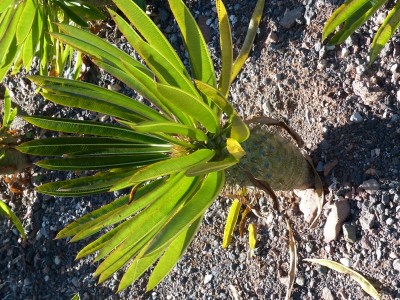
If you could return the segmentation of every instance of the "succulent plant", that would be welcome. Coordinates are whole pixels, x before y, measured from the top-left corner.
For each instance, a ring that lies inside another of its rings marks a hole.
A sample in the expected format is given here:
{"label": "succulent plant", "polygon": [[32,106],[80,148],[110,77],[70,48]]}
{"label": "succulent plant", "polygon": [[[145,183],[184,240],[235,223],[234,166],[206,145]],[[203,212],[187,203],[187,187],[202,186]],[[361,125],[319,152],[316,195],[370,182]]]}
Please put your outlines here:
{"label": "succulent plant", "polygon": [[[94,274],[103,282],[119,269],[126,268],[118,289],[123,290],[155,263],[147,288],[152,289],[167,275],[183,254],[198,230],[205,212],[224,188],[229,167],[236,167],[251,183],[270,191],[268,181],[272,182],[272,187],[285,189],[285,179],[289,188],[309,186],[314,174],[311,167],[298,148],[281,138],[265,135],[264,130],[257,126],[252,132],[228,100],[230,86],[242,67],[251,49],[263,11],[264,0],[258,0],[249,26],[244,45],[234,61],[229,19],[222,1],[216,0],[219,25],[222,67],[218,81],[205,40],[190,11],[181,0],[168,0],[170,7],[180,28],[191,66],[189,71],[164,35],[140,7],[130,0],[113,0],[125,17],[109,9],[110,14],[121,32],[143,60],[145,64],[98,37],[81,29],[64,24],[57,24],[61,33],[51,33],[52,37],[88,55],[98,66],[136,91],[150,102],[150,106],[117,92],[86,83],[66,79],[36,76],[28,77],[40,88],[40,92],[46,99],[62,105],[81,108],[112,116],[114,123],[108,124],[97,121],[84,121],[37,116],[25,117],[27,121],[39,127],[74,135],[30,141],[19,146],[19,150],[33,155],[62,156],[39,161],[36,165],[53,170],[97,170],[96,175],[43,184],[37,190],[43,193],[60,196],[80,196],[130,188],[130,193],[78,219],[59,232],[58,238],[72,237],[71,241],[77,241],[110,228],[78,253],[77,258],[96,253],[96,261],[103,260]],[[299,141],[298,136],[285,125],[269,118],[261,118],[253,121],[268,125],[281,125]],[[294,173],[276,180],[272,172],[281,172],[281,161],[285,164],[284,170]],[[276,155],[295,155],[295,166],[290,161],[290,157],[276,157]]]}

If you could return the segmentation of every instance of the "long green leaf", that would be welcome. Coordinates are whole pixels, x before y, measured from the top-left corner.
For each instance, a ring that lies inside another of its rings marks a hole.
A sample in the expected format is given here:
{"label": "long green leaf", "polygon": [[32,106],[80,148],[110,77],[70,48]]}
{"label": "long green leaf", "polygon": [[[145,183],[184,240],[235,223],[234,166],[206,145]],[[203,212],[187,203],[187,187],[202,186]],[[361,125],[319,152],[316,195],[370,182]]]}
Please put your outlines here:
{"label": "long green leaf", "polygon": [[[180,181],[180,185],[171,190],[167,191],[165,195],[154,202],[148,207],[133,218],[127,221],[126,220],[127,226],[117,232],[99,252],[95,260],[106,256],[114,249],[115,249],[102,263],[96,270],[95,275],[103,272],[114,264],[116,260],[117,260],[129,250],[131,246],[137,243],[155,228],[164,223],[167,218],[175,211],[181,202],[185,199],[185,195],[193,186],[198,184],[198,181],[196,177],[185,177]],[[120,245],[120,247],[114,248]]]}
{"label": "long green leaf", "polygon": [[37,9],[33,0],[26,0],[25,3],[24,9],[21,15],[20,20],[18,23],[17,28],[16,35],[18,45],[19,44],[23,43],[27,37],[32,27],[36,14]]}
{"label": "long green leaf", "polygon": [[35,164],[39,166],[46,169],[57,170],[68,170],[72,171],[77,170],[98,170],[114,168],[139,167],[147,166],[147,165],[164,160],[169,157],[161,154],[142,154],[140,155],[123,155],[111,157],[110,156],[72,157],[62,158],[58,159],[54,159],[42,160]]}
{"label": "long green leaf", "polygon": [[109,9],[110,15],[114,20],[119,29],[124,35],[131,45],[144,60],[152,71],[160,81],[162,83],[178,87],[195,96],[199,96],[192,83],[182,70],[181,66],[176,66],[170,62],[168,58],[164,56],[157,50],[144,41],[136,31],[121,17],[113,11]]}
{"label": "long green leaf", "polygon": [[400,2],[397,2],[393,9],[391,10],[381,26],[379,28],[372,42],[370,53],[370,63],[372,63],[377,57],[387,42],[393,35],[398,28],[400,24]]}
{"label": "long green leaf", "polygon": [[216,133],[219,129],[219,121],[217,117],[213,111],[205,103],[182,90],[177,88],[161,84],[157,84],[158,89],[169,101],[169,106],[173,111],[177,110],[181,111],[190,116],[194,119],[200,122],[206,129],[212,133]]}
{"label": "long green leaf", "polygon": [[[72,241],[77,241],[87,237],[103,229],[108,226],[116,224],[135,214],[139,211],[150,205],[155,201],[165,196],[172,189],[182,183],[183,173],[181,173],[173,177],[172,177],[165,181],[164,179],[159,179],[146,185],[142,188],[139,188],[132,202],[125,206],[122,206],[114,210],[107,214],[100,215],[96,218],[92,219],[83,226],[79,228],[79,232],[73,237]],[[105,239],[101,237],[97,240],[91,243],[85,247],[79,252],[79,256],[82,257],[98,250],[99,244],[102,244]]]}
{"label": "long green leaf", "polygon": [[246,36],[244,42],[240,51],[238,55],[233,64],[231,81],[233,81],[236,77],[242,68],[251,50],[261,19],[264,7],[265,0],[258,0],[254,11],[251,18]]}
{"label": "long green leaf", "polygon": [[140,94],[145,98],[151,102],[161,110],[160,116],[167,115],[170,120],[172,117],[168,109],[164,104],[163,98],[157,90],[156,84],[153,78],[151,78],[144,73],[138,68],[125,64],[126,70],[122,70],[104,62],[99,60],[93,59],[93,62],[101,68],[123,82],[128,86],[133,89]]}
{"label": "long green leaf", "polygon": [[153,179],[159,177],[183,171],[185,171],[189,168],[197,164],[210,160],[215,154],[215,150],[201,149],[189,155],[158,162],[143,168],[136,173],[126,182],[120,183],[122,184],[112,188],[114,189],[119,189],[138,183]]}
{"label": "long green leaf", "polygon": [[180,29],[184,43],[189,54],[193,77],[215,87],[216,83],[214,67],[208,51],[208,48],[200,29],[190,12],[182,0],[168,0],[171,10],[172,11]]}
{"label": "long green leaf", "polygon": [[72,46],[74,48],[98,59],[117,67],[121,70],[124,70],[124,64],[129,64],[141,70],[142,72],[151,77],[152,75],[151,71],[128,54],[114,46],[108,42],[84,30],[71,26],[63,24],[57,24],[60,30],[66,34],[52,32],[51,35],[61,41]]}
{"label": "long green leaf", "polygon": [[169,145],[151,145],[137,144],[130,142],[111,138],[83,137],[63,137],[59,138],[51,138],[40,140],[35,140],[24,143],[16,148],[23,153],[28,153],[33,155],[54,156],[72,153],[82,151],[94,151],[104,149],[129,149],[137,151],[137,153],[151,152],[155,153],[162,152],[169,148]]}
{"label": "long green leaf", "polygon": [[53,182],[44,184],[36,188],[36,192],[37,191],[44,194],[55,196],[72,197],[81,196],[99,193],[103,193],[108,192],[112,185],[124,178],[133,174],[136,170],[129,169],[129,171],[113,172],[100,172],[93,176],[82,177],[78,178],[61,181]]}
{"label": "long green leaf", "polygon": [[122,278],[118,287],[118,292],[122,291],[130,285],[140,277],[157,259],[161,256],[163,251],[161,250],[158,252],[154,252],[152,255],[144,257],[136,257],[131,264]]}
{"label": "long green leaf", "polygon": [[0,3],[0,14],[4,12],[10,5],[14,3],[14,0],[2,0]]}
{"label": "long green leaf", "polygon": [[214,172],[207,175],[203,181],[201,186],[197,191],[185,204],[168,222],[157,234],[151,242],[143,255],[145,256],[152,253],[154,251],[158,251],[166,246],[179,236],[179,234],[197,220],[202,218],[203,215],[208,208],[219,194],[224,184],[225,179],[224,176],[224,172]]}
{"label": "long green leaf", "polygon": [[[119,269],[128,263],[134,257],[139,253],[139,252],[153,236],[156,231],[159,228],[155,227],[152,231],[148,232],[139,242],[132,245],[127,246],[125,251],[120,256],[114,257],[112,261],[110,259],[107,263],[107,268],[100,271],[102,272],[96,270],[95,276],[99,275],[98,283],[102,283],[109,278]],[[150,257],[152,258],[138,259],[139,262],[136,261],[137,256],[133,261],[132,264],[136,264],[137,269],[138,271],[144,269],[142,273],[161,255],[161,250],[159,255]]]}
{"label": "long green leaf", "polygon": [[5,26],[5,30],[4,34],[0,40],[1,45],[0,50],[0,64],[2,67],[11,64],[17,52],[16,41],[15,33],[16,33],[17,26],[24,8],[24,5],[19,5],[15,11],[12,15],[10,22]]}
{"label": "long green leaf", "polygon": [[231,80],[231,76],[233,64],[233,51],[232,40],[231,29],[226,9],[222,1],[223,0],[216,0],[216,5],[218,16],[220,35],[220,40],[221,56],[222,66],[219,84],[219,89],[223,95],[227,96],[229,92]]}
{"label": "long green leaf", "polygon": [[355,31],[369,19],[387,0],[379,0],[373,5],[369,2],[364,5],[350,16],[346,20],[343,25],[337,33],[330,39],[329,44],[339,44],[343,42]]}
{"label": "long green leaf", "polygon": [[[201,217],[195,221],[188,227],[180,233],[178,237],[172,242],[158,262],[151,275],[146,289],[148,291],[152,290],[172,269],[178,262],[183,255],[193,239],[195,235],[199,230],[202,219]],[[155,252],[152,257],[163,250],[163,248],[160,250]],[[119,291],[121,288],[119,286]]]}
{"label": "long green leaf", "polygon": [[236,112],[234,108],[230,102],[227,99],[218,89],[203,82],[198,80],[194,80],[196,86],[199,90],[202,93],[207,97],[214,103],[224,112],[229,116],[231,116]]}
{"label": "long green leaf", "polygon": [[179,67],[186,76],[188,76],[185,68],[181,60],[173,48],[164,35],[158,28],[150,18],[134,1],[128,0],[113,0],[113,1],[140,33],[147,42],[171,62],[175,66]]}
{"label": "long green leaf", "polygon": [[37,116],[27,116],[23,119],[34,125],[44,129],[67,133],[86,134],[107,137],[112,137],[139,143],[152,144],[162,144],[166,142],[156,137],[135,132],[128,128],[99,122],[75,120],[68,119]]}
{"label": "long green leaf", "polygon": [[16,227],[18,231],[22,236],[24,239],[28,238],[26,236],[26,234],[20,220],[19,219],[11,209],[1,200],[0,201],[0,214],[10,219],[11,221]]}
{"label": "long green leaf", "polygon": [[194,139],[198,141],[207,141],[208,139],[207,135],[201,130],[184,125],[176,123],[170,122],[144,122],[131,126],[136,131],[142,133],[155,133],[159,132],[171,134],[175,134],[187,137]]}
{"label": "long green leaf", "polygon": [[370,3],[372,8],[373,4],[370,0],[347,0],[337,9],[335,11],[325,24],[324,28],[323,29],[323,40],[325,40],[336,28],[338,26],[343,22],[345,21],[359,9],[366,4]]}
{"label": "long green leaf", "polygon": [[2,40],[4,36],[10,29],[10,25],[13,19],[16,10],[10,7],[5,12],[0,15],[1,19],[0,26],[0,41]]}
{"label": "long green leaf", "polygon": [[[64,105],[97,111],[111,115],[116,111],[134,117],[135,115],[139,118],[157,121],[164,121],[166,120],[161,114],[136,100],[118,93],[92,84],[79,82],[72,80],[56,78],[35,76],[29,76],[28,78],[36,84],[42,87],[46,96],[54,98],[54,102]],[[63,99],[68,99],[72,98],[71,102],[64,102]],[[62,100],[56,100],[59,98],[51,95],[52,94],[56,94]]]}
{"label": "long green leaf", "polygon": [[[89,228],[92,228],[101,223],[101,224],[111,216],[135,207],[139,210],[144,206],[149,205],[145,203],[138,207],[136,202],[145,195],[149,200],[154,201],[152,198],[147,196],[148,193],[154,195],[153,191],[162,186],[166,182],[162,178],[137,189],[133,199],[128,195],[124,196],[87,214],[66,226],[58,233],[56,238],[59,239],[75,235],[84,231]],[[109,172],[105,172],[103,173],[99,173],[91,177],[102,177],[104,184],[108,178],[111,178]]]}

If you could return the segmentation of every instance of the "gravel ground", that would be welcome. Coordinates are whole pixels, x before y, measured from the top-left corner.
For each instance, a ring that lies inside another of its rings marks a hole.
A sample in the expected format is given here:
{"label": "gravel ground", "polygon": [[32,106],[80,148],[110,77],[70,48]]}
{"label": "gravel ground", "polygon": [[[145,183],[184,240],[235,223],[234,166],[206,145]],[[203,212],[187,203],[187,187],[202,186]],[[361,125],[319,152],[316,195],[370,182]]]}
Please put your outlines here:
{"label": "gravel ground", "polygon": [[[316,229],[309,229],[299,208],[299,199],[292,193],[281,194],[280,203],[289,213],[299,253],[298,273],[292,295],[292,299],[371,299],[347,276],[301,261],[306,257],[332,259],[356,269],[374,284],[383,299],[400,299],[400,242],[399,236],[400,202],[400,67],[398,60],[400,53],[400,39],[395,36],[385,48],[380,59],[369,67],[367,58],[369,45],[384,14],[379,13],[341,46],[331,47],[320,43],[323,24],[339,3],[321,0],[287,1],[267,1],[262,22],[253,52],[244,69],[232,86],[232,101],[243,117],[266,115],[287,121],[306,141],[307,149],[323,179],[327,204],[349,203],[350,211],[337,238],[329,242],[324,242],[324,226],[330,205],[326,205],[322,219]],[[80,198],[58,198],[38,194],[32,189],[40,183],[75,177],[80,174],[42,171],[34,167],[10,180],[1,180],[2,196],[22,219],[29,238],[24,243],[8,220],[0,219],[0,299],[70,299],[76,292],[83,299],[281,299],[285,297],[289,257],[286,225],[282,217],[272,210],[263,192],[254,193],[264,218],[249,217],[258,227],[258,242],[254,257],[250,255],[246,238],[235,238],[226,251],[221,248],[223,228],[230,202],[221,196],[206,213],[202,227],[187,253],[167,278],[151,292],[145,293],[146,280],[142,279],[119,294],[115,294],[120,272],[105,284],[97,286],[91,275],[97,264],[91,262],[91,258],[75,261],[74,256],[85,242],[68,244],[66,240],[54,240],[56,233],[68,223],[118,196],[111,194]],[[86,119],[107,118],[89,112],[57,107],[36,95],[34,88],[21,74],[5,80],[22,114],[38,114]],[[216,13],[212,2],[192,0],[189,4],[205,35],[217,67],[219,51]],[[241,46],[255,1],[225,1],[233,26],[235,50]],[[182,50],[178,29],[168,9],[163,2],[153,2],[155,19],[166,32],[176,49]],[[131,96],[135,94],[113,78],[92,67],[85,79],[103,86],[111,86]],[[109,21],[100,33],[119,47],[131,53],[131,48]],[[27,139],[42,136],[52,137],[52,133],[32,128],[17,119],[16,123]]]}

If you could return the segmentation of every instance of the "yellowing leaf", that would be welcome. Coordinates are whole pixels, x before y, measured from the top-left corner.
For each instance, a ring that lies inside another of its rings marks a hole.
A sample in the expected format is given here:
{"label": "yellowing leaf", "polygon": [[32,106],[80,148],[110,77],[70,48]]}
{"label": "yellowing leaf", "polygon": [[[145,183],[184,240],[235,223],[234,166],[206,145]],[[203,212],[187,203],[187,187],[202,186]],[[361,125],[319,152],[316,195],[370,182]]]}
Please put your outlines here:
{"label": "yellowing leaf", "polygon": [[363,290],[375,299],[378,300],[380,299],[379,294],[369,281],[360,274],[357,272],[337,262],[331,260],[325,259],[304,259],[304,261],[307,261],[313,263],[319,264],[341,273],[347,274],[353,279],[359,283]]}
{"label": "yellowing leaf", "polygon": [[228,138],[227,141],[227,149],[231,155],[237,159],[239,159],[245,155],[246,153],[237,140],[232,138]]}
{"label": "yellowing leaf", "polygon": [[241,202],[237,199],[235,199],[232,204],[228,215],[227,220],[224,231],[223,243],[222,248],[225,249],[228,247],[231,241],[233,232],[238,219],[239,212],[241,207]]}
{"label": "yellowing leaf", "polygon": [[289,236],[289,253],[290,257],[289,276],[289,283],[287,287],[287,290],[285,300],[289,300],[291,295],[292,290],[296,276],[297,272],[297,265],[298,259],[297,254],[297,250],[293,234],[293,232],[290,226],[288,219],[286,219]]}
{"label": "yellowing leaf", "polygon": [[248,228],[249,234],[249,246],[251,250],[254,250],[256,248],[257,238],[257,229],[255,225],[253,224],[249,224]]}

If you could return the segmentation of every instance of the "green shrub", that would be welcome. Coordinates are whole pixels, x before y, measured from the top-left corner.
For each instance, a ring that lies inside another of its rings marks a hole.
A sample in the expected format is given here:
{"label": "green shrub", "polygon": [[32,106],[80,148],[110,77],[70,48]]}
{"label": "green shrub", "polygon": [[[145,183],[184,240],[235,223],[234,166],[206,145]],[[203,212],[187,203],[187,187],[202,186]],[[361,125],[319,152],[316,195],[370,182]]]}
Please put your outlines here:
{"label": "green shrub", "polygon": [[[37,116],[24,118],[35,126],[76,135],[30,141],[17,148],[32,155],[63,156],[39,161],[36,165],[53,170],[100,170],[95,175],[45,184],[37,188],[39,192],[60,196],[79,196],[129,188],[131,192],[75,221],[59,232],[58,238],[73,236],[71,241],[78,241],[109,228],[107,232],[83,248],[78,254],[78,259],[96,252],[96,261],[104,259],[95,272],[101,283],[122,267],[128,266],[117,290],[121,291],[142,275],[152,264],[158,261],[150,277],[147,289],[152,289],[167,275],[183,254],[198,230],[206,210],[218,196],[225,183],[225,169],[239,164],[238,171],[249,177],[251,182],[266,187],[268,178],[255,178],[266,174],[251,175],[252,163],[267,166],[268,154],[252,162],[247,160],[242,145],[250,152],[255,147],[274,151],[276,146],[285,148],[288,143],[280,138],[271,138],[274,146],[268,147],[268,139],[260,146],[260,129],[251,136],[250,130],[227,99],[231,83],[236,77],[248,56],[262,15],[265,0],[258,0],[243,47],[234,62],[233,56],[230,24],[222,0],[216,1],[219,22],[222,69],[218,81],[205,41],[197,24],[182,0],[169,0],[170,7],[180,28],[191,66],[190,74],[164,35],[139,6],[129,0],[113,0],[127,19],[110,10],[111,16],[124,36],[143,59],[145,65],[109,43],[94,35],[81,29],[64,24],[57,24],[61,33],[51,33],[52,37],[90,56],[94,63],[152,102],[152,108],[119,93],[86,83],[65,79],[35,76],[29,77],[40,89],[44,98],[59,104],[111,115],[118,124],[106,124],[96,121],[81,121]],[[271,125],[283,125],[266,118],[259,121]],[[270,172],[281,173],[281,164]],[[286,152],[276,149],[272,156]],[[286,164],[289,172],[295,164]]]}

